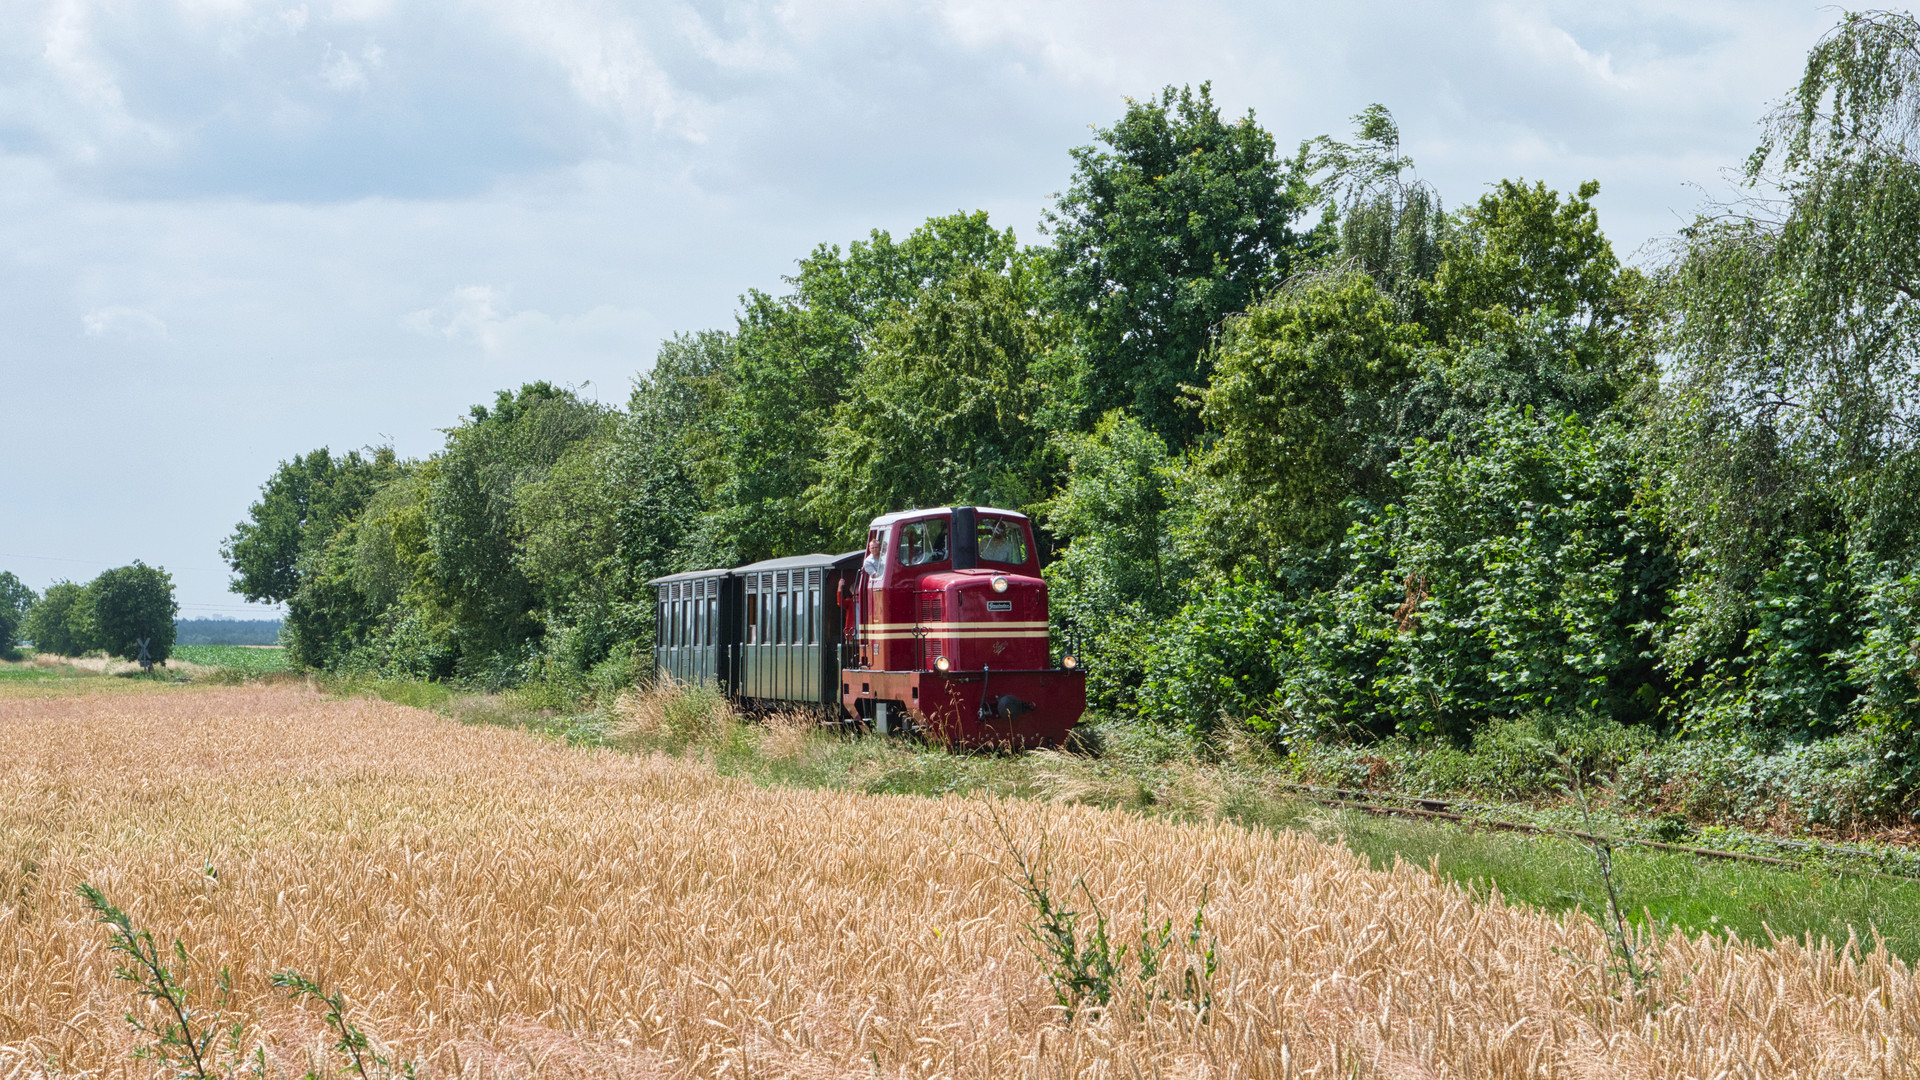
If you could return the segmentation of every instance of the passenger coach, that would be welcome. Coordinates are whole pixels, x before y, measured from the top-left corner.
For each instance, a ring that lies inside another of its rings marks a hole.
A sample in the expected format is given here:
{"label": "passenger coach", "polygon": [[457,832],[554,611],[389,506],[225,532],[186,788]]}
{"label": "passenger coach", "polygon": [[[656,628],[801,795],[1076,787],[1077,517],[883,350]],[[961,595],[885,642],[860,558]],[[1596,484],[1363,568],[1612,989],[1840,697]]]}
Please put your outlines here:
{"label": "passenger coach", "polygon": [[866,550],[837,556],[808,555],[657,578],[656,658],[658,674],[694,685],[712,686],[760,708],[796,704],[820,706],[838,718],[883,732],[912,732],[943,743],[1025,745],[1060,744],[1085,708],[1085,678],[1071,656],[1054,657],[1049,638],[1047,596],[1028,519],[1017,512],[982,507],[949,507],[888,514],[872,521]]}

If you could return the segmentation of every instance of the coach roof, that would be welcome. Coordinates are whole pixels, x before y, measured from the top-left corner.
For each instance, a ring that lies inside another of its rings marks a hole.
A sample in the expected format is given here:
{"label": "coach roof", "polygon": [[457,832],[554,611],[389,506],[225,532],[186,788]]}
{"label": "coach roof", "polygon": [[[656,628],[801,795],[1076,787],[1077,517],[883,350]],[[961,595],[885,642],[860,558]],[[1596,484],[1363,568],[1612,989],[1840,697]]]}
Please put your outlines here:
{"label": "coach roof", "polygon": [[718,577],[742,576],[767,572],[814,569],[856,564],[863,553],[856,551],[838,555],[812,554],[767,560],[736,568],[718,568],[687,572],[650,579],[647,585],[656,585]]}

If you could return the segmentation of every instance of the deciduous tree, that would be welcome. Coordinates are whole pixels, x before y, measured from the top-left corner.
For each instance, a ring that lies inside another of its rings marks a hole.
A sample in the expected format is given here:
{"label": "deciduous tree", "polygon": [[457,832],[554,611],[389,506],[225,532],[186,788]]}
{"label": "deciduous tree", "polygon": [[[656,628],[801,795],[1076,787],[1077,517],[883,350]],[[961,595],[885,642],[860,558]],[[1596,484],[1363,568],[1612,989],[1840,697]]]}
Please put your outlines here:
{"label": "deciduous tree", "polygon": [[20,632],[41,652],[67,656],[79,656],[96,648],[92,598],[86,586],[63,580],[50,585],[27,614]]}
{"label": "deciduous tree", "polygon": [[1091,418],[1117,407],[1130,407],[1156,432],[1180,447],[1199,435],[1199,418],[1182,400],[1185,386],[1205,386],[1212,370],[1207,347],[1223,316],[1246,310],[1255,298],[1284,277],[1298,254],[1318,239],[1295,232],[1294,221],[1309,200],[1306,181],[1276,158],[1274,139],[1249,113],[1237,122],[1224,120],[1205,83],[1198,90],[1166,88],[1157,98],[1130,102],[1122,120],[1096,134],[1106,150],[1090,145],[1074,150],[1073,181],[1046,217],[1054,242],[1051,254],[1059,308],[1076,324],[1084,368],[1084,404]]}
{"label": "deciduous tree", "polygon": [[27,613],[38,599],[37,594],[10,571],[0,571],[0,655],[10,651],[19,640],[21,627]]}
{"label": "deciduous tree", "polygon": [[149,658],[157,664],[168,660],[175,637],[175,621],[178,611],[171,577],[165,570],[136,561],[131,565],[104,571],[87,587],[93,608],[94,645],[112,655],[131,661],[139,658],[144,638]]}

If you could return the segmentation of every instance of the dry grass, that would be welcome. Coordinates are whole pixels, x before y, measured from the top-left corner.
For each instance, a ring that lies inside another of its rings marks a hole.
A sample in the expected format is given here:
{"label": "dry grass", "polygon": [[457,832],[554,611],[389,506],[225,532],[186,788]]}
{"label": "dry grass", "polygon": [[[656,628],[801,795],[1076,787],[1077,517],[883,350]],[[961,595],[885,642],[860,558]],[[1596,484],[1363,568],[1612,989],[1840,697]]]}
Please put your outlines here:
{"label": "dry grass", "polygon": [[139,665],[100,657],[68,658],[44,654],[35,654],[21,660],[0,661],[0,701],[23,698],[71,696],[97,694],[136,694],[153,692],[169,687],[171,678],[183,676],[204,677],[213,671],[197,665],[183,665],[177,661],[171,669],[163,669],[158,678],[138,677]]}
{"label": "dry grass", "polygon": [[[1606,942],[1590,921],[1473,900],[1412,866],[1376,874],[1358,858],[1310,839],[1030,802],[996,805],[1023,844],[1045,835],[1056,871],[1078,874],[1124,928],[1146,908],[1184,917],[1205,887],[1221,963],[1207,1017],[1168,1001],[1062,1022],[1022,936],[1026,915],[982,803],[749,787],[683,761],[580,750],[370,700],[333,701],[285,684],[109,697],[8,700],[0,711],[0,1076],[145,1076],[120,1015],[134,1004],[73,890],[90,880],[156,933],[184,938],[202,985],[224,964],[280,1076],[319,1066],[319,1020],[286,1004],[266,983],[271,971],[291,966],[345,991],[361,1023],[434,1076],[1495,1077],[1891,1077],[1912,1075],[1920,1046],[1920,990],[1906,968],[1881,954],[1667,939],[1644,946],[1665,973],[1649,995],[1628,994],[1605,973]],[[691,723],[663,713],[629,723]]]}

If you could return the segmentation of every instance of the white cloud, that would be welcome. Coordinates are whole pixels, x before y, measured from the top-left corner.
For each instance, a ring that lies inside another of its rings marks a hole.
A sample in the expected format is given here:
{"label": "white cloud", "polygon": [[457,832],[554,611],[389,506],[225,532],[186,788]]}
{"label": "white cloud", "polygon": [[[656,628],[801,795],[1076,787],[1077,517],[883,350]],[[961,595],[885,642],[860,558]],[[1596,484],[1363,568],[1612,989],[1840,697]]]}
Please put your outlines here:
{"label": "white cloud", "polygon": [[[329,44],[325,55],[321,63],[319,73],[322,83],[330,89],[339,92],[366,89],[368,76],[359,59]],[[377,57],[379,53],[378,47],[369,47],[365,52]]]}
{"label": "white cloud", "polygon": [[148,311],[140,308],[114,305],[93,309],[82,316],[84,336],[129,341],[160,340],[169,336],[165,321]]}
{"label": "white cloud", "polygon": [[502,294],[488,285],[463,285],[453,289],[440,304],[432,308],[416,310],[403,317],[402,326],[422,335],[437,335],[452,341],[464,340],[479,344],[484,350],[491,351],[498,345],[498,331],[507,318],[501,309]]}
{"label": "white cloud", "polygon": [[1544,13],[1503,5],[1492,12],[1501,42],[1545,69],[1581,72],[1593,81],[1614,89],[1634,90],[1633,80],[1622,78],[1615,70],[1612,56],[1607,52],[1595,53],[1588,50],[1567,30],[1555,24]]}
{"label": "white cloud", "polygon": [[643,308],[601,304],[576,315],[554,316],[537,309],[514,310],[507,303],[508,290],[480,284],[457,286],[433,307],[416,310],[402,317],[401,325],[416,334],[479,347],[483,354],[496,357],[524,357],[541,355],[595,353],[610,349],[635,355],[635,332],[653,320]]}

